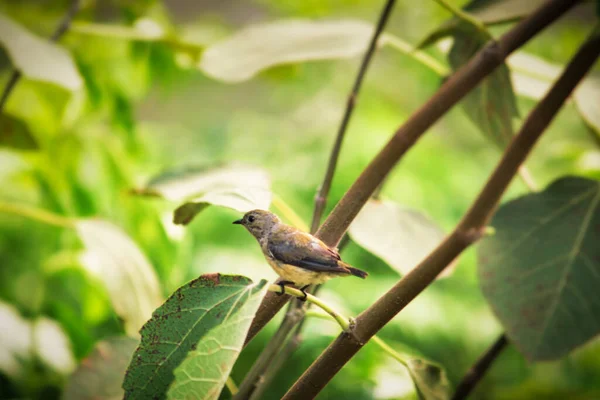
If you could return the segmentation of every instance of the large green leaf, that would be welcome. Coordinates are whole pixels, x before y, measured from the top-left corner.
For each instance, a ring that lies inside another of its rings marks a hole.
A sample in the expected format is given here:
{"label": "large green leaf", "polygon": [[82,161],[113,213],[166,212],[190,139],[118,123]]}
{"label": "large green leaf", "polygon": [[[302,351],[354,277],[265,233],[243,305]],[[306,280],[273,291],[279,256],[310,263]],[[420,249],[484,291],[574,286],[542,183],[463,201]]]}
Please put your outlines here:
{"label": "large green leaf", "polygon": [[159,308],[155,311],[152,318],[142,329],[141,343],[135,352],[126,374],[123,386],[126,392],[125,398],[131,399],[164,398],[170,386],[169,397],[184,398],[217,398],[237,356],[242,347],[250,323],[267,289],[267,281],[263,280],[256,284],[247,278],[233,275],[208,274],[194,280],[180,288]]}
{"label": "large green leaf", "polygon": [[86,248],[82,261],[85,267],[100,278],[106,287],[115,311],[124,320],[127,333],[132,336],[136,336],[140,328],[151,316],[154,309],[160,305],[163,299],[155,270],[139,248],[126,233],[116,226],[106,221],[90,219],[76,221],[75,226],[78,233]]}
{"label": "large green leaf", "polygon": [[324,60],[354,57],[361,54],[366,48],[373,29],[371,24],[356,20],[317,21],[293,19],[255,25],[240,30],[224,40],[208,47],[203,54],[198,67],[212,78],[232,83],[248,80],[261,71],[274,66],[314,60]]}
{"label": "large green leaf", "polygon": [[[543,4],[547,0],[530,0],[526,1],[518,0],[473,0],[462,8],[478,20],[488,26],[515,21],[520,19],[528,15]],[[462,21],[458,18],[454,17],[443,23],[436,29],[425,37],[417,47],[424,48],[447,36],[453,35],[456,31],[461,29]]]}
{"label": "large green leaf", "polygon": [[63,400],[115,400],[123,398],[124,392],[121,386],[124,374],[139,341],[130,337],[120,336],[106,339],[96,344],[92,353],[85,358],[74,373],[70,376],[63,393]]}
{"label": "large green leaf", "polygon": [[63,48],[44,39],[38,37],[4,15],[0,13],[0,43],[6,50],[15,68],[30,79],[53,83],[70,90],[75,90],[80,88],[83,82],[75,64],[69,53]]}
{"label": "large green leaf", "polygon": [[138,194],[163,197],[167,199],[186,203],[176,209],[174,215],[174,223],[179,224],[188,224],[201,211],[208,205],[214,205],[226,207],[242,212],[246,212],[255,209],[268,209],[271,201],[270,182],[269,175],[263,169],[247,166],[233,165],[221,167],[166,173],[154,179],[143,189],[134,191]]}
{"label": "large green leaf", "polygon": [[33,150],[38,148],[37,141],[30,131],[26,123],[21,120],[8,115],[2,114],[0,117],[0,146],[4,147],[8,147],[25,150]]}
{"label": "large green leaf", "polygon": [[[434,249],[443,239],[446,235],[440,227],[418,211],[402,208],[398,204],[388,201],[370,200],[363,208],[351,225],[349,231],[351,238],[359,245],[383,260],[395,270],[403,275],[408,273]],[[446,269],[444,276],[450,273],[452,269]]]}
{"label": "large green leaf", "polygon": [[497,233],[483,240],[479,248],[479,276],[483,293],[506,330],[510,339],[529,360],[551,360],[562,356],[600,333],[600,298],[598,294],[600,281],[600,182],[586,179],[569,177],[557,180],[541,193],[524,196],[501,206],[491,222]]}
{"label": "large green leaf", "polygon": [[[486,136],[503,149],[513,136],[513,117],[518,117],[518,112],[515,95],[512,87],[509,70],[504,63],[498,67],[462,100],[461,105],[467,115],[482,131]],[[457,70],[469,61],[473,55],[484,46],[488,38],[469,30],[461,30],[454,35],[454,43],[448,56],[452,69]]]}

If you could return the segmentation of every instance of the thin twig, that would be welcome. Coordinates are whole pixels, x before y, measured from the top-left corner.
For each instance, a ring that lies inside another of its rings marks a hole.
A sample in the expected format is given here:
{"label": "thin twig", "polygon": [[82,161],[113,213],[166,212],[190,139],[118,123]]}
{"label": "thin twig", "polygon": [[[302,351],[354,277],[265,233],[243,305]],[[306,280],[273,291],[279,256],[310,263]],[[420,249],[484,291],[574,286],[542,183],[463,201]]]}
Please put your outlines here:
{"label": "thin twig", "polygon": [[315,205],[311,227],[311,233],[316,232],[319,226],[322,215],[326,205],[327,199],[331,186],[343,140],[365,75],[374,54],[380,36],[388,20],[396,0],[386,0],[385,4],[370,42],[368,49],[363,58],[353,86],[347,100],[346,107],[341,123],[338,130],[334,145],[331,152],[327,169],[323,182],[315,199]]}
{"label": "thin twig", "polygon": [[[51,34],[50,40],[55,42],[59,40],[69,27],[73,19],[80,7],[80,0],[73,0],[69,8],[52,35]],[[0,112],[2,112],[9,97],[21,77],[21,72],[15,69],[11,75],[0,98]]]}
{"label": "thin twig", "polygon": [[486,37],[491,39],[491,35],[487,29],[484,23],[483,23],[469,13],[459,8],[457,8],[450,4],[445,0],[435,0],[438,4],[454,15],[457,18],[470,25]]}
{"label": "thin twig", "polygon": [[[485,227],[503,194],[537,141],[558,112],[577,85],[591,68],[600,54],[600,35],[593,35],[580,48],[569,64],[547,94],[529,115],[518,133],[512,140],[499,163],[471,207],[453,231],[431,254],[372,305],[357,317],[353,337],[349,335],[340,335],[303,374],[283,398],[287,400],[314,398],[321,390],[364,344],[394,317],[419,294],[462,252],[482,236]],[[521,23],[527,24],[536,21],[535,26],[554,14],[550,9],[557,7],[563,11],[564,2],[550,1],[543,8]],[[526,31],[533,34],[536,30],[529,26]]]}
{"label": "thin twig", "polygon": [[494,361],[508,344],[507,336],[503,333],[496,341],[477,362],[465,375],[459,384],[451,400],[461,400],[467,397],[472,390],[487,371]]}
{"label": "thin twig", "polygon": [[[567,11],[581,0],[549,0],[538,10],[520,22],[498,40],[484,47],[470,61],[451,76],[428,102],[413,114],[395,133],[388,143],[372,161],[346,193],[327,218],[315,235],[330,246],[334,247],[346,231],[350,224],[378,186],[400,159],[434,123],[498,66],[503,63],[506,57]],[[289,299],[289,296],[266,295],[252,323],[246,341],[251,340],[273,317]]]}

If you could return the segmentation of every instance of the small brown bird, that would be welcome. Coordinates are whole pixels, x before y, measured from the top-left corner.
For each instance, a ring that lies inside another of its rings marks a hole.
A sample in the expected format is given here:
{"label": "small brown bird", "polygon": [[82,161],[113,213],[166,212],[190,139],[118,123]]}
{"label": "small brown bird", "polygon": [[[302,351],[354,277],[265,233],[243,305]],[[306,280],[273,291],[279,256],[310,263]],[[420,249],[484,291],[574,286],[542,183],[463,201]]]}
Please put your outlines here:
{"label": "small brown bird", "polygon": [[283,294],[285,285],[292,284],[298,286],[305,295],[304,300],[306,300],[306,294],[304,290],[310,285],[323,283],[332,277],[352,275],[365,279],[368,274],[341,261],[340,255],[336,250],[329,247],[323,242],[310,234],[285,224],[273,213],[263,210],[253,210],[246,213],[242,219],[236,220],[232,224],[241,224],[257,239],[267,261],[275,271],[284,280],[279,282]]}

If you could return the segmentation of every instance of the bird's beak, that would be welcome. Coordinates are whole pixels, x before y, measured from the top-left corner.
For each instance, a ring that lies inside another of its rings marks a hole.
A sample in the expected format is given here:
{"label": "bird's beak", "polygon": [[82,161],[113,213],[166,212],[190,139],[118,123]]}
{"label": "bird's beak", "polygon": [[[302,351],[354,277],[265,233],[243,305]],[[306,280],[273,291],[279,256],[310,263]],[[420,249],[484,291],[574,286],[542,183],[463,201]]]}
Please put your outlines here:
{"label": "bird's beak", "polygon": [[240,220],[233,221],[233,224],[242,224],[242,219],[238,219]]}

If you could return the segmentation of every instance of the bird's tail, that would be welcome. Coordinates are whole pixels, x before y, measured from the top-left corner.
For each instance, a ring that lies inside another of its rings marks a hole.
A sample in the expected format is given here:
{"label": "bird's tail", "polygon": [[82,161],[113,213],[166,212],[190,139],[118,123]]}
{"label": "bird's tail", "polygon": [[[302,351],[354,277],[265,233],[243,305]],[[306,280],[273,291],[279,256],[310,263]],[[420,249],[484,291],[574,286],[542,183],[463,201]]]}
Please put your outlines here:
{"label": "bird's tail", "polygon": [[368,273],[359,269],[353,267],[345,263],[341,262],[339,263],[343,265],[344,269],[345,268],[349,271],[351,275],[359,277],[363,279],[365,279],[368,275]]}

